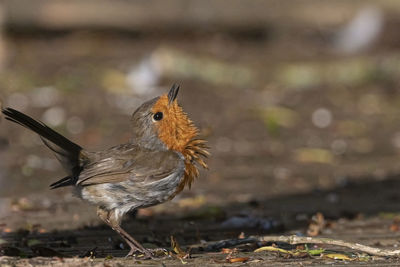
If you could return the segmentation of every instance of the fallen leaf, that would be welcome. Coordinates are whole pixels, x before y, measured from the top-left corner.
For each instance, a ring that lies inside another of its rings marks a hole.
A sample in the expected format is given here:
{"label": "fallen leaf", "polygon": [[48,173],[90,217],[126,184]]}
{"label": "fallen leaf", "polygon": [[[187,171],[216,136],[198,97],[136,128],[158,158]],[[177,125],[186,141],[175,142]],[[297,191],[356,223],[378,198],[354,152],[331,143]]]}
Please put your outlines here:
{"label": "fallen leaf", "polygon": [[255,250],[254,252],[256,252],[269,251],[282,253],[286,255],[291,257],[302,258],[309,256],[318,256],[326,250],[322,249],[311,249],[311,250],[307,248],[305,249],[297,249],[292,251],[272,246],[264,246],[266,247],[261,247]]}
{"label": "fallen leaf", "polygon": [[186,260],[185,262],[183,258],[179,258],[182,264],[187,264],[188,262]]}
{"label": "fallen leaf", "polygon": [[307,248],[306,252],[311,256],[318,256],[322,254],[324,251],[325,253],[325,249],[321,249],[323,248],[319,249],[314,249],[308,250]]}
{"label": "fallen leaf", "polygon": [[236,258],[229,258],[228,257],[227,262],[232,263],[241,262],[245,262],[249,260],[251,258],[247,257],[240,257]]}
{"label": "fallen leaf", "polygon": [[270,246],[264,246],[266,247],[261,247],[253,251],[257,253],[259,252],[266,251],[268,251],[279,252],[287,254],[291,254],[291,252],[287,250],[276,247]]}
{"label": "fallen leaf", "polygon": [[337,260],[345,260],[349,261],[354,260],[348,256],[344,254],[336,253],[330,253],[328,254],[324,254],[320,255],[324,258],[327,258]]}
{"label": "fallen leaf", "polygon": [[234,253],[238,251],[237,250],[235,247],[234,249],[228,248],[222,248],[221,251],[221,253],[226,254]]}
{"label": "fallen leaf", "polygon": [[378,260],[384,260],[383,258],[379,259],[374,259],[375,256],[373,256],[366,254],[357,254],[357,260],[362,261]]}
{"label": "fallen leaf", "polygon": [[171,235],[171,247],[174,252],[179,255],[180,254],[185,254],[185,252],[180,248],[179,244],[173,235],[172,237]]}
{"label": "fallen leaf", "polygon": [[326,225],[326,222],[324,217],[322,213],[319,212],[314,215],[313,215],[310,223],[308,227],[307,234],[310,236],[315,236],[319,235]]}
{"label": "fallen leaf", "polygon": [[177,241],[174,236],[172,236],[170,237],[171,241],[171,246],[172,250],[176,253],[176,257],[181,260],[182,264],[186,264],[188,262],[186,262],[182,259],[186,259],[190,257],[190,253],[187,253],[183,251],[180,247],[178,242]]}

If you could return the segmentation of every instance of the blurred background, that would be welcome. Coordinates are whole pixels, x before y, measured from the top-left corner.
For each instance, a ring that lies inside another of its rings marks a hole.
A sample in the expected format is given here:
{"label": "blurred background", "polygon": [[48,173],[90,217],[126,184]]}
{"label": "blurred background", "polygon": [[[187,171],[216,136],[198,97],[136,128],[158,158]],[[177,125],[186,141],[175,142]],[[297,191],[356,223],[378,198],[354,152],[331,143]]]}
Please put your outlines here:
{"label": "blurred background", "polygon": [[[399,173],[400,131],[400,34],[400,3],[396,1],[321,1],[317,0],[275,1],[209,0],[85,1],[22,0],[1,2],[0,81],[0,96],[3,107],[12,107],[39,119],[88,150],[101,150],[127,141],[130,137],[129,116],[143,101],[167,92],[174,81],[182,86],[178,100],[209,142],[212,154],[209,163],[210,171],[203,171],[190,190],[186,190],[171,202],[138,212],[138,218],[188,215],[192,220],[214,218],[219,224],[240,223],[229,218],[252,217],[260,229],[269,231],[271,220],[287,229],[310,218],[317,210],[333,218],[348,217],[400,210],[398,188],[400,181]],[[2,119],[0,123],[0,226],[3,231],[14,231],[21,227],[37,226],[44,231],[55,229],[67,229],[100,224],[93,209],[73,196],[70,189],[49,190],[48,185],[65,175],[61,166],[37,136],[19,126]]]}

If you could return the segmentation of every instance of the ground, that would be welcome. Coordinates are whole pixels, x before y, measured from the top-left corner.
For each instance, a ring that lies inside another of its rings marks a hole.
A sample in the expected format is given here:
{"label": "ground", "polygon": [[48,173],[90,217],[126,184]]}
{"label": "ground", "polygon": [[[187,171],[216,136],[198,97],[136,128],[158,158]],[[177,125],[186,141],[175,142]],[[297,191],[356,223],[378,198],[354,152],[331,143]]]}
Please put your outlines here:
{"label": "ground", "polygon": [[[395,249],[399,246],[400,232],[399,172],[400,132],[399,55],[397,41],[390,29],[398,27],[397,19],[389,17],[387,28],[378,42],[364,50],[348,54],[335,51],[333,33],[313,28],[298,33],[286,28],[252,34],[211,32],[187,33],[177,36],[81,31],[35,34],[8,32],[5,39],[7,50],[0,79],[0,95],[3,106],[12,106],[48,123],[72,140],[90,150],[103,149],[129,140],[129,116],[140,103],[152,97],[166,92],[175,81],[181,85],[178,101],[200,129],[212,149],[208,171],[204,171],[191,187],[170,202],[128,215],[124,222],[127,231],[148,247],[161,247],[171,250],[170,239],[173,235],[185,252],[192,246],[191,258],[181,260],[174,255],[156,260],[124,259],[127,248],[114,232],[100,222],[94,208],[74,197],[69,188],[49,190],[48,185],[64,175],[62,168],[37,137],[24,129],[5,120],[0,120],[0,244],[4,242],[0,264],[14,266],[39,265],[112,266],[181,265],[183,261],[195,266],[214,265],[301,265],[318,266],[328,264],[352,266],[366,265],[387,266],[400,265],[398,258],[372,257],[362,260],[336,260],[318,256],[290,257],[284,253],[268,252],[253,252],[256,248],[269,245],[260,241],[238,246],[231,258],[248,257],[247,263],[230,263],[220,247],[207,252],[197,247],[208,247],[210,242],[252,236],[306,234],[315,214],[322,213],[325,223],[319,228],[318,237],[330,237],[382,248]],[[334,252],[356,254],[345,248],[330,247]]]}

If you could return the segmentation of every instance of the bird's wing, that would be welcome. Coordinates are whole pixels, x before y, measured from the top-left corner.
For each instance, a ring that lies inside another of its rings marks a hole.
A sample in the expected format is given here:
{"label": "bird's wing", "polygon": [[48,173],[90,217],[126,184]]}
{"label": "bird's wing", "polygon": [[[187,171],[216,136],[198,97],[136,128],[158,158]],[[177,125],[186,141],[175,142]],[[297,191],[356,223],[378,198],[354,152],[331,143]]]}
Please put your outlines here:
{"label": "bird's wing", "polygon": [[179,170],[179,168],[184,169],[183,159],[175,152],[171,151],[159,151],[145,150],[133,145],[128,144],[115,147],[103,152],[93,154],[90,162],[83,167],[76,184],[84,186],[105,183],[115,183],[130,180],[134,182],[152,181],[162,179]]}

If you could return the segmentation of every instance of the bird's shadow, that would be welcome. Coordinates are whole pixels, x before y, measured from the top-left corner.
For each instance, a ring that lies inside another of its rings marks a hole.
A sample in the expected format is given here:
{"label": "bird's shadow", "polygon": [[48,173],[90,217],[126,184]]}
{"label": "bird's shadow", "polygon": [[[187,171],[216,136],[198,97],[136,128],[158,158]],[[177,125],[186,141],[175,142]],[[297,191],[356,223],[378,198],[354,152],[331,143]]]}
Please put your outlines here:
{"label": "bird's shadow", "polygon": [[[347,183],[328,190],[316,190],[306,193],[286,195],[271,198],[267,197],[260,201],[251,201],[247,203],[232,203],[219,207],[203,207],[183,215],[157,215],[147,218],[134,218],[130,215],[124,223],[125,229],[146,246],[170,248],[170,235],[175,236],[181,246],[185,247],[205,241],[216,241],[226,239],[234,239],[243,231],[246,235],[255,234],[283,233],[289,230],[299,229],[305,231],[308,221],[300,218],[309,218],[313,214],[320,212],[330,219],[346,218],[350,219],[360,214],[368,216],[378,215],[383,212],[396,213],[400,211],[400,175],[393,175],[378,181],[368,177],[353,180]],[[107,225],[100,225],[68,230],[43,233],[24,231],[19,231],[5,234],[1,237],[8,242],[0,246],[0,255],[32,257],[38,256],[47,257],[61,256],[72,257],[78,256],[83,257],[91,256],[104,257],[110,255],[117,257],[126,255],[128,248],[115,233]],[[270,228],[260,228],[260,225],[251,225],[247,226],[242,224],[237,227],[223,227],[224,223],[233,217],[251,217],[248,213],[272,221]],[[213,209],[210,213],[208,209]]]}

